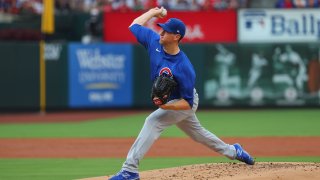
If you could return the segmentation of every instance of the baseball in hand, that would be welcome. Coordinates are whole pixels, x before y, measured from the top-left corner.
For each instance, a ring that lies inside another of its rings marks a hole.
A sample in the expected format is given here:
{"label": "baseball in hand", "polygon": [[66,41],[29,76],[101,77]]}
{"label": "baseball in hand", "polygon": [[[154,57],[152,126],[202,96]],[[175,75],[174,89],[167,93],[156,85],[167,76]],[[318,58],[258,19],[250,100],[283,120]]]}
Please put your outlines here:
{"label": "baseball in hand", "polygon": [[165,17],[167,14],[167,10],[164,8],[162,8],[161,15],[163,17]]}

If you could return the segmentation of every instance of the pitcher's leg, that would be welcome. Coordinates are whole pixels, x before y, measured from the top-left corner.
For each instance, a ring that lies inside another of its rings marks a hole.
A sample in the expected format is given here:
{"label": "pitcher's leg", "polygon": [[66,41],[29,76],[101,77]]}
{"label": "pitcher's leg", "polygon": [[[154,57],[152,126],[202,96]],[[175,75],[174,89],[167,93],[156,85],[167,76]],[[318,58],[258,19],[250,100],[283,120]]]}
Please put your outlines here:
{"label": "pitcher's leg", "polygon": [[127,155],[127,158],[123,165],[122,169],[126,170],[130,172],[134,172],[137,173],[140,160],[142,159],[145,153],[149,150],[151,146],[154,142],[160,135],[163,130],[163,129],[158,128],[158,125],[159,121],[155,119],[152,119],[153,114],[150,114],[146,119],[146,120],[139,134],[134,143],[131,147]]}
{"label": "pitcher's leg", "polygon": [[127,158],[123,165],[122,169],[131,172],[138,172],[138,168],[140,160],[144,157],[145,153],[149,150],[152,145],[158,138],[164,129],[188,117],[176,111],[169,111],[161,109],[158,109],[152,113],[147,117],[142,129],[141,130],[137,138],[128,153]]}
{"label": "pitcher's leg", "polygon": [[204,128],[200,123],[195,114],[193,116],[185,120],[178,123],[177,122],[177,127],[178,127],[194,140],[205,145],[211,149],[231,159],[235,159],[236,155],[236,150],[234,146],[232,145],[227,144],[215,135],[209,131]]}

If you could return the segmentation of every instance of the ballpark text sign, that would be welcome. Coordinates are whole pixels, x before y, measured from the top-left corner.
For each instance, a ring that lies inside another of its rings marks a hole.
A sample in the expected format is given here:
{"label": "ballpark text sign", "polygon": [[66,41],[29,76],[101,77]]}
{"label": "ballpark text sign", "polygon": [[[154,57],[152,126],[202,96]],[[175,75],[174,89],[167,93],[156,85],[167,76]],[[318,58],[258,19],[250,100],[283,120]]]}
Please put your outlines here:
{"label": "ballpark text sign", "polygon": [[315,42],[319,41],[320,37],[320,11],[315,9],[286,10],[273,10],[256,9],[252,10],[238,10],[238,26],[239,42],[306,42]]}

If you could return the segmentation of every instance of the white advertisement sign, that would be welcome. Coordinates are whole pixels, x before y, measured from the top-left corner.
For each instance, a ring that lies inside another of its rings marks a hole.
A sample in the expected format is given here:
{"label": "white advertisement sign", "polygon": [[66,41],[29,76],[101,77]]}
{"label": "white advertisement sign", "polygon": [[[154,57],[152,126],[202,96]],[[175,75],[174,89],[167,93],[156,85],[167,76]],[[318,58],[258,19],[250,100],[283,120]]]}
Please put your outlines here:
{"label": "white advertisement sign", "polygon": [[266,9],[243,9],[238,11],[238,42],[253,42],[257,43],[274,42],[316,42],[320,40],[320,9],[306,9],[292,10],[276,9],[272,10]]}

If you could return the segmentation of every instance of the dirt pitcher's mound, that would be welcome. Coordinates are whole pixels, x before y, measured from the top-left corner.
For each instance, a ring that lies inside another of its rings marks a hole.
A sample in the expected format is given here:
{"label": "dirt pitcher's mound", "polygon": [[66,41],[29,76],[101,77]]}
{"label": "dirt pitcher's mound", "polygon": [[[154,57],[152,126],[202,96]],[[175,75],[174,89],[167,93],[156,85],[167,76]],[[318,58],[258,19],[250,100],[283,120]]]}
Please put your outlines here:
{"label": "dirt pitcher's mound", "polygon": [[[282,180],[302,180],[300,179],[316,180],[320,179],[320,163],[265,163],[259,162],[252,166],[243,164],[233,163],[202,164],[163,169],[146,171],[140,173],[141,180],[209,180],[213,179],[228,180],[269,180],[273,179]],[[84,180],[105,180],[109,178],[105,176],[104,177],[88,178]]]}

